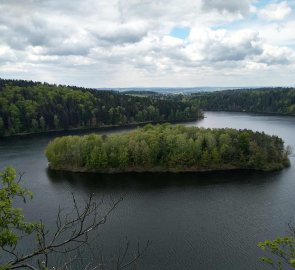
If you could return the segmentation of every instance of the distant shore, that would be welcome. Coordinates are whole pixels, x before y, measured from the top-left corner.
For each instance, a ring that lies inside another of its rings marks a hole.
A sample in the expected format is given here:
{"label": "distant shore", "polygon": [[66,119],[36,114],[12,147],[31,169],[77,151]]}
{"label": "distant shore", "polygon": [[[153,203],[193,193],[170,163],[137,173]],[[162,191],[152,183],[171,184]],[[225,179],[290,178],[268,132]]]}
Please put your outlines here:
{"label": "distant shore", "polygon": [[212,110],[214,109],[208,110],[204,109],[203,111],[206,112],[224,112],[229,113],[231,112],[236,113],[240,113],[253,114],[260,115],[277,116],[286,116],[295,117],[295,114],[288,114],[272,112],[268,112],[254,111],[237,110]]}
{"label": "distant shore", "polygon": [[[171,123],[175,124],[180,123],[184,123],[196,121],[206,118],[206,115],[202,116],[204,117],[193,118],[185,120],[175,121],[148,121],[135,123],[131,123],[120,125],[102,125],[98,126],[67,128],[69,129],[58,129],[42,131],[34,132],[28,132],[18,133],[11,135],[7,135],[3,136],[4,138],[11,137],[25,136],[29,135],[40,134],[45,134],[60,133],[70,131],[74,131],[93,130],[95,131],[106,130],[122,128],[127,128],[139,126],[143,126],[147,124],[154,124]],[[255,114],[262,115],[285,116],[291,117],[295,117],[295,115],[293,114],[287,114],[271,112],[256,112],[252,111],[230,110],[205,110],[202,112],[224,112],[231,113],[229,112],[238,113]]]}
{"label": "distant shore", "polygon": [[147,124],[157,124],[170,123],[175,124],[180,123],[184,123],[197,121],[203,119],[205,116],[202,117],[194,118],[184,120],[176,121],[170,121],[166,120],[160,121],[149,121],[133,123],[130,123],[122,125],[105,125],[86,127],[79,127],[64,129],[58,129],[42,131],[34,132],[28,132],[18,133],[10,135],[6,135],[2,137],[4,138],[13,137],[19,137],[31,135],[44,134],[60,133],[70,131],[78,131],[89,130],[98,131],[115,129],[126,128],[139,127],[143,126]]}

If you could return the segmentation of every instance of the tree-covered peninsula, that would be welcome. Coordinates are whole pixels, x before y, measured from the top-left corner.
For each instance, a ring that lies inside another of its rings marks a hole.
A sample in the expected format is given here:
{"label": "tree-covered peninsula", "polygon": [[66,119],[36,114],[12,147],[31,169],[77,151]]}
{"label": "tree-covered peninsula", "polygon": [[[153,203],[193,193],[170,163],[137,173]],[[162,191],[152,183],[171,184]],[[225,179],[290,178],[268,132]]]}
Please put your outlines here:
{"label": "tree-covered peninsula", "polygon": [[281,88],[277,87],[277,88],[244,89],[236,90],[232,90],[209,92],[197,93],[186,96],[181,100],[190,101],[192,105],[197,106],[204,110],[212,111],[237,111],[244,112],[267,113],[289,115],[295,115],[295,88]]}
{"label": "tree-covered peninsula", "polygon": [[15,134],[41,132],[53,130],[65,130],[77,128],[86,128],[119,125],[121,126],[145,122],[157,122],[166,121],[170,122],[195,120],[203,115],[198,108],[187,102],[179,100],[169,100],[161,98],[130,96],[113,91],[99,91],[95,89],[89,89],[36,82],[20,80],[6,80],[0,79],[0,136],[7,136]]}
{"label": "tree-covered peninsula", "polygon": [[127,133],[105,136],[94,134],[83,136],[67,136],[57,138],[50,142],[45,152],[48,159],[50,168],[58,170],[111,173],[116,172],[157,172],[168,171],[172,172],[241,169],[251,169],[268,171],[281,169],[289,165],[288,155],[289,151],[281,138],[250,130],[220,129],[208,129],[178,125],[174,126],[167,124],[149,125]]}

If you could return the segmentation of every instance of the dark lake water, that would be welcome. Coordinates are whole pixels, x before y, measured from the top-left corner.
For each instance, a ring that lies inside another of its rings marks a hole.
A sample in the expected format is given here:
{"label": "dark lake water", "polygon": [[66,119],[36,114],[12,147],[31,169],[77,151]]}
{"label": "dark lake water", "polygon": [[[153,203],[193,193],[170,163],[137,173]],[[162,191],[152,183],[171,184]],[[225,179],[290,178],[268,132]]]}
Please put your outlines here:
{"label": "dark lake water", "polygon": [[[35,193],[34,199],[25,206],[25,215],[32,219],[41,218],[51,226],[59,204],[65,207],[71,206],[70,193],[74,192],[78,198],[93,192],[106,198],[117,198],[124,194],[125,199],[112,214],[106,223],[92,239],[95,246],[94,253],[102,249],[106,258],[119,252],[120,246],[124,246],[127,238],[135,249],[138,241],[142,246],[149,240],[151,244],[140,263],[138,269],[202,269],[219,269],[223,270],[234,269],[269,269],[259,262],[258,256],[263,255],[257,246],[257,242],[288,233],[287,224],[293,217],[295,222],[295,157],[291,156],[292,167],[279,172],[266,173],[238,171],[191,174],[140,174],[112,175],[61,173],[47,171],[47,162],[43,152],[49,140],[60,134],[19,137],[5,139],[0,142],[0,170],[7,165],[14,165],[19,172],[25,172],[23,184]],[[205,127],[222,127],[245,128],[261,131],[282,137],[287,144],[295,148],[295,117],[270,116],[238,113],[206,112],[206,118],[198,122],[187,124]]]}

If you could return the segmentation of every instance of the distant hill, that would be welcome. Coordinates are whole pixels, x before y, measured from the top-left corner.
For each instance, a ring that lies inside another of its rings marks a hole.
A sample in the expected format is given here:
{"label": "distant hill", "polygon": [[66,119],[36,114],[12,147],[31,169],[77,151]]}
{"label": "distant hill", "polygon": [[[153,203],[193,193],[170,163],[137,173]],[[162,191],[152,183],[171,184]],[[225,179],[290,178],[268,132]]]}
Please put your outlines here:
{"label": "distant hill", "polygon": [[140,90],[127,90],[129,91],[125,91],[119,92],[126,95],[141,96],[158,96],[163,94],[161,93],[152,91]]}
{"label": "distant hill", "polygon": [[245,87],[176,87],[145,87],[133,87],[129,88],[95,88],[98,90],[111,90],[125,93],[130,94],[136,94],[141,95],[144,93],[148,95],[152,95],[156,93],[161,94],[187,94],[201,92],[210,92],[226,90],[240,89],[247,88]]}

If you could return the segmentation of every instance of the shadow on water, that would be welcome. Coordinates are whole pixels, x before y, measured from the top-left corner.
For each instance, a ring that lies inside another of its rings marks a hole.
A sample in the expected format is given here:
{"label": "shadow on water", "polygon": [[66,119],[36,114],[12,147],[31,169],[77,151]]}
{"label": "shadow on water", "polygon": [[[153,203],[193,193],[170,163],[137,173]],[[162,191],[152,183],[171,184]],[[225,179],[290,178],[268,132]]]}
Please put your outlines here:
{"label": "shadow on water", "polygon": [[86,173],[78,173],[74,172],[58,171],[47,169],[47,175],[49,180],[55,185],[66,183],[76,188],[83,189],[90,192],[96,190],[104,191],[113,190],[136,190],[145,191],[173,187],[189,187],[194,188],[225,184],[247,184],[260,185],[272,182],[278,180],[279,176],[282,172],[278,171],[274,172],[265,172],[246,170],[218,171],[210,172],[186,173],[134,173],[112,174]]}

